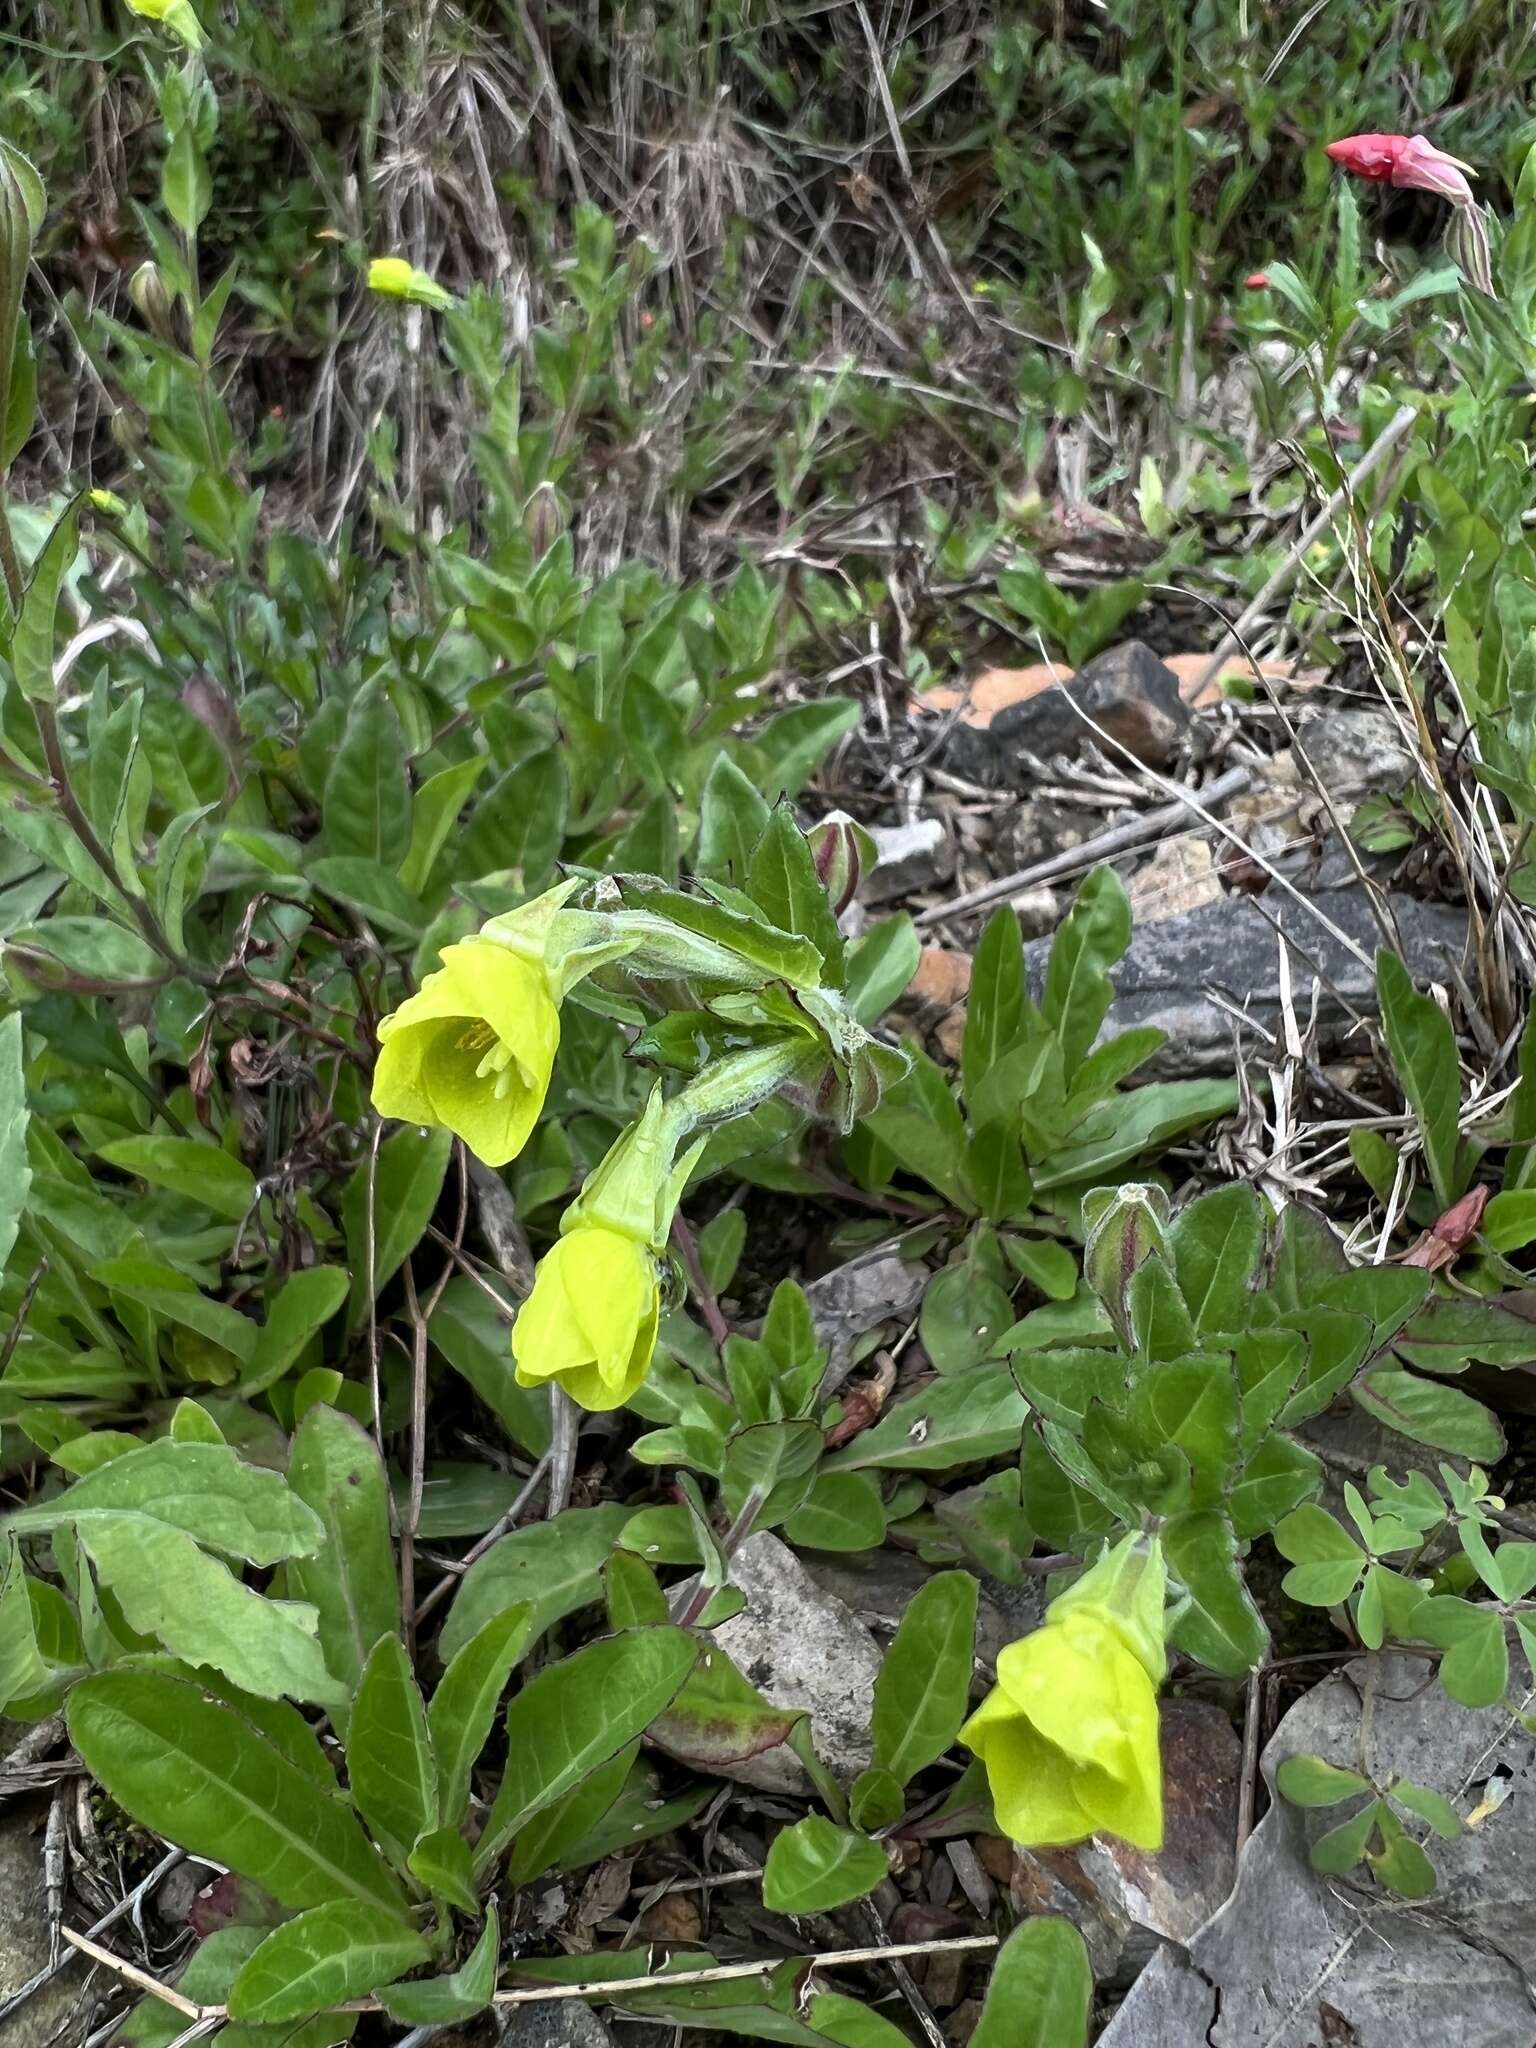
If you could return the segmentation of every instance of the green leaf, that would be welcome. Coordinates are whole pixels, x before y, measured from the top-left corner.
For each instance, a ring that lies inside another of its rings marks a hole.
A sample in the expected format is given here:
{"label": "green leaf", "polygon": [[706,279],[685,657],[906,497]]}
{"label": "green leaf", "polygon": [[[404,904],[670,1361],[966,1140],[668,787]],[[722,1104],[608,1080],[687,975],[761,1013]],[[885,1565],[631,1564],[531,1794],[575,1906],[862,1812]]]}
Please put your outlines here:
{"label": "green leaf", "polygon": [[172,1136],[143,1135],[114,1140],[99,1147],[99,1157],[150,1184],[196,1201],[217,1215],[239,1223],[254,1207],[257,1199],[255,1178],[247,1167],[212,1142]]}
{"label": "green leaf", "polygon": [[1272,1529],[1279,1520],[1312,1498],[1320,1488],[1322,1468],[1315,1454],[1277,1434],[1260,1445],[1241,1472],[1231,1490],[1227,1505],[1238,1536],[1249,1539]]}
{"label": "green leaf", "polygon": [[1384,1365],[1369,1372],[1351,1389],[1356,1403],[1380,1422],[1419,1443],[1489,1466],[1504,1456],[1504,1434],[1494,1417],[1481,1402],[1453,1387]]}
{"label": "green leaf", "polygon": [[1198,1335],[1241,1331],[1247,1324],[1249,1291],[1257,1271],[1264,1236],[1263,1209],[1256,1191],[1243,1182],[1206,1192],[1179,1212],[1172,1226],[1171,1235],[1177,1281]]}
{"label": "green leaf", "polygon": [[1291,1597],[1312,1605],[1336,1605],[1352,1592],[1366,1561],[1363,1552],[1330,1512],[1311,1504],[1299,1507],[1281,1520],[1274,1530],[1275,1547],[1297,1568],[1287,1574],[1282,1584]]}
{"label": "green leaf", "polygon": [[872,1714],[873,1768],[888,1770],[903,1787],[950,1748],[966,1715],[973,1665],[979,1583],[969,1572],[956,1570],[938,1574],[921,1587],[909,1602],[884,1659],[875,1687]]}
{"label": "green leaf", "polygon": [[630,1509],[615,1505],[588,1509],[568,1509],[551,1520],[514,1531],[497,1542],[469,1568],[459,1586],[440,1639],[440,1654],[450,1659],[494,1616],[513,1604],[528,1603],[533,1609],[532,1631],[535,1638],[565,1615],[602,1599],[601,1568],[630,1516]]}
{"label": "green leaf", "polygon": [[1355,1771],[1341,1768],[1316,1755],[1299,1754],[1283,1759],[1276,1772],[1276,1790],[1291,1804],[1306,1808],[1329,1807],[1371,1791],[1371,1782]]}
{"label": "green leaf", "polygon": [[1449,1207],[1463,1190],[1464,1179],[1459,1162],[1460,1067],[1453,1028],[1433,998],[1420,994],[1399,955],[1383,947],[1376,956],[1377,985],[1384,1033],[1397,1077],[1416,1120],[1435,1194],[1442,1207]]}
{"label": "green leaf", "polygon": [[418,1838],[438,1825],[438,1774],[421,1697],[404,1645],[398,1634],[381,1637],[369,1656],[353,1699],[347,1738],[348,1776],[354,1800],[377,1839],[402,1861]]}
{"label": "green leaf", "polygon": [[1041,1004],[1042,1014],[1060,1041],[1065,1069],[1070,1074],[1092,1049],[1114,997],[1107,970],[1123,956],[1131,937],[1131,909],[1123,883],[1111,868],[1101,866],[1086,877],[1053,942]]}
{"label": "green leaf", "polygon": [[1191,1504],[1198,1507],[1215,1505],[1225,1494],[1236,1462],[1239,1430],[1238,1394],[1229,1358],[1223,1356],[1157,1363],[1142,1372],[1134,1381],[1127,1417],[1131,1430],[1149,1448],[1171,1448],[1187,1458],[1191,1475]]}
{"label": "green leaf", "polygon": [[[374,1441],[355,1421],[327,1405],[311,1407],[293,1437],[288,1476],[295,1496],[309,1504],[324,1526],[325,1542],[315,1555],[288,1566],[289,1589],[317,1609],[320,1639],[329,1667],[350,1698],[356,1689],[371,1651],[381,1639],[397,1637],[400,1627],[399,1595],[390,1530],[388,1484]],[[345,1734],[346,1716],[342,1711],[339,1728]]]}
{"label": "green leaf", "polygon": [[249,1400],[273,1386],[301,1356],[313,1335],[334,1315],[346,1299],[350,1283],[348,1274],[337,1266],[302,1268],[290,1274],[268,1305],[266,1319],[257,1334],[249,1365],[242,1375],[237,1390],[242,1399]]}
{"label": "green leaf", "polygon": [[1392,1800],[1423,1821],[1442,1839],[1457,1839],[1465,1830],[1465,1824],[1450,1801],[1437,1791],[1407,1780],[1400,1780],[1392,1785],[1389,1792]]}
{"label": "green leaf", "polygon": [[673,1700],[698,1661],[699,1645],[687,1631],[673,1628],[648,1628],[597,1641],[539,1672],[514,1699],[507,1715],[508,1759],[500,1787],[476,1851],[477,1870],[493,1864],[531,1815],[564,1796],[594,1769],[642,1733]]}
{"label": "green leaf", "polygon": [[973,1254],[936,1274],[924,1292],[918,1331],[923,1345],[936,1370],[945,1375],[967,1372],[996,1352],[997,1344],[1012,1322],[1012,1306],[1008,1295]]}
{"label": "green leaf", "polygon": [[1237,1101],[1237,1083],[1223,1080],[1193,1080],[1154,1083],[1117,1095],[1084,1117],[1070,1135],[1033,1169],[1037,1191],[1101,1181],[1126,1162],[1158,1150],[1170,1139],[1228,1113]]}
{"label": "green leaf", "polygon": [[402,1917],[384,1907],[349,1898],[320,1905],[273,1930],[243,1966],[230,1989],[228,2004],[232,2018],[270,2025],[299,2019],[368,1993],[430,1958],[428,1943]]}
{"label": "green leaf", "polygon": [[41,1692],[49,1682],[49,1672],[38,1643],[29,1586],[14,1538],[6,1538],[0,1552],[0,1712],[10,1703]]}
{"label": "green leaf", "polygon": [[411,845],[412,805],[407,775],[405,742],[394,710],[382,689],[368,689],[354,703],[325,782],[323,814],[326,851],[333,856],[349,856],[378,864],[393,874],[404,859]]}
{"label": "green leaf", "polygon": [[412,895],[419,896],[426,887],[441,853],[490,758],[478,752],[433,774],[416,791],[412,806],[410,844],[399,870],[399,880]]}
{"label": "green leaf", "polygon": [[669,1612],[667,1600],[653,1571],[636,1554],[621,1548],[612,1553],[603,1567],[606,1604],[612,1629],[616,1632],[632,1627],[666,1623]]}
{"label": "green leaf", "polygon": [[[269,1699],[285,1695],[337,1706],[345,1696],[327,1667],[317,1636],[315,1610],[302,1604],[269,1599],[240,1583],[189,1535],[143,1516],[106,1514],[82,1518],[75,1526],[100,1582],[112,1592],[130,1629],[157,1640],[189,1666],[209,1665],[248,1692]],[[106,1477],[111,1464],[93,1476]]]}
{"label": "green leaf", "polygon": [[889,1859],[883,1846],[851,1828],[839,1827],[821,1815],[813,1815],[777,1833],[768,1851],[762,1879],[763,1902],[769,1911],[800,1915],[830,1911],[867,1895],[889,1874]]}
{"label": "green leaf", "polygon": [[812,2028],[824,2038],[840,2044],[840,2048],[911,2048],[907,2036],[889,2020],[858,2001],[835,1992],[818,1991],[811,1998],[809,2013]]}
{"label": "green leaf", "polygon": [[717,754],[704,787],[701,803],[698,841],[694,864],[695,872],[703,879],[745,887],[753,849],[769,823],[769,809],[755,785],[724,752]]}
{"label": "green leaf", "polygon": [[306,874],[315,888],[345,906],[358,912],[371,924],[397,936],[415,938],[423,932],[429,919],[425,906],[380,862],[360,856],[339,854],[313,858],[306,862]]}
{"label": "green leaf", "polygon": [[823,1461],[822,1471],[892,1470],[945,1471],[959,1465],[991,1459],[1017,1450],[1029,1409],[1006,1366],[984,1365],[936,1382],[915,1395],[892,1405],[877,1423]]}
{"label": "green leaf", "polygon": [[1180,1361],[1197,1349],[1195,1330],[1176,1280],[1162,1258],[1155,1253],[1145,1258],[1131,1276],[1125,1292],[1135,1349],[1141,1359],[1154,1362]]}
{"label": "green leaf", "polygon": [[971,2037],[971,2048],[1086,2048],[1093,1993],[1093,1976],[1083,1938],[1067,1920],[1054,1917],[1030,1918],[1011,1933],[997,1954],[981,2016]]}
{"label": "green leaf", "polygon": [[974,955],[961,1060],[963,1088],[968,1101],[973,1100],[982,1081],[1022,1039],[1027,1011],[1022,939],[1017,914],[1006,905],[990,917]]}
{"label": "green leaf", "polygon": [[577,1849],[619,1801],[637,1761],[641,1744],[637,1737],[563,1796],[534,1816],[519,1830],[508,1863],[508,1877],[514,1885],[525,1885],[561,1863]]}
{"label": "green leaf", "polygon": [[1313,1869],[1325,1875],[1343,1875],[1356,1867],[1364,1855],[1380,1817],[1387,1810],[1381,1801],[1371,1800],[1355,1815],[1322,1835],[1312,1846],[1309,1859]]}
{"label": "green leaf", "polygon": [[198,143],[195,120],[187,117],[172,137],[161,169],[161,205],[187,237],[193,237],[207,214],[212,200],[212,183],[208,165]]}
{"label": "green leaf", "polygon": [[795,1548],[844,1552],[858,1552],[877,1549],[885,1538],[886,1516],[878,1483],[866,1472],[820,1472],[804,1502],[784,1524],[784,1535]]}
{"label": "green leaf", "polygon": [[926,1054],[914,1050],[908,1077],[885,1095],[878,1109],[864,1119],[863,1124],[896,1158],[901,1165],[932,1185],[954,1205],[967,1213],[973,1207],[965,1178],[966,1128],[943,1072]]}
{"label": "green leaf", "polygon": [[5,1526],[18,1533],[51,1529],[66,1521],[82,1526],[96,1520],[137,1517],[189,1533],[205,1546],[254,1564],[267,1566],[316,1551],[324,1531],[318,1519],[277,1474],[246,1463],[228,1446],[160,1440],[121,1454],[56,1495],[7,1518]]}
{"label": "green leaf", "polygon": [[1436,1876],[1433,1865],[1423,1847],[1407,1835],[1394,1815],[1384,1812],[1377,1816],[1383,1839],[1382,1850],[1369,1855],[1370,1864],[1378,1881],[1409,1900],[1421,1900],[1430,1897],[1436,1888]]}
{"label": "green leaf", "polygon": [[71,501],[53,527],[36,561],[11,638],[9,651],[13,677],[22,695],[32,701],[51,705],[55,699],[54,656],[59,592],[76,556],[79,500]]}
{"label": "green leaf", "polygon": [[22,1016],[14,1011],[0,1020],[0,1271],[11,1253],[26,1205],[31,1179],[26,1142],[29,1117],[26,1099]]}
{"label": "green leaf", "polygon": [[860,703],[846,698],[825,697],[780,711],[753,737],[752,748],[766,763],[760,784],[769,800],[796,796],[839,740],[858,726]]}
{"label": "green leaf", "polygon": [[87,1678],[76,1685],[67,1708],[71,1740],[88,1770],[135,1820],[189,1851],[230,1867],[293,1911],[346,1898],[404,1911],[400,1888],[344,1803],[317,1795],[315,1778],[266,1741],[239,1712],[208,1699],[195,1685],[156,1674],[113,1670]]}
{"label": "green leaf", "polygon": [[1164,1540],[1169,1568],[1183,1587],[1188,1602],[1179,1607],[1171,1634],[1173,1644],[1209,1668],[1228,1676],[1243,1676],[1265,1660],[1270,1645],[1267,1627],[1244,1581],[1234,1530],[1225,1513],[1209,1510],[1181,1515],[1165,1525]]}
{"label": "green leaf", "polygon": [[370,1162],[365,1158],[354,1170],[342,1198],[341,1211],[353,1279],[348,1318],[348,1330],[356,1330],[366,1320],[370,1305],[421,1239],[436,1206],[446,1173],[453,1141],[447,1129],[420,1130],[406,1125],[384,1140],[377,1153],[370,1200]]}
{"label": "green leaf", "polygon": [[910,917],[902,912],[873,926],[847,947],[845,965],[846,997],[858,1021],[867,1028],[874,1025],[914,978],[921,956],[921,944]]}
{"label": "green leaf", "polygon": [[472,1850],[463,1835],[455,1827],[441,1827],[423,1836],[415,1843],[406,1859],[406,1867],[410,1874],[435,1895],[446,1900],[461,1912],[478,1917],[481,1905],[474,1881]]}
{"label": "green leaf", "polygon": [[469,1957],[459,1969],[440,1977],[380,1988],[380,2000],[393,2018],[411,2027],[452,2023],[471,2018],[489,2005],[495,1991],[500,1952],[498,1917],[494,1903],[487,1908],[486,1924]]}
{"label": "green leaf", "polygon": [[745,1762],[788,1741],[805,1717],[802,1709],[779,1706],[767,1700],[739,1671],[724,1651],[712,1643],[706,1643],[696,1670],[649,1732],[649,1741],[679,1760],[706,1769],[717,1769]]}
{"label": "green leaf", "polygon": [[1440,1681],[1448,1695],[1460,1704],[1474,1709],[1495,1705],[1505,1697],[1509,1679],[1509,1656],[1502,1615],[1495,1609],[1448,1596],[1431,1596],[1423,1600],[1413,1613],[1414,1635],[1444,1649],[1439,1668]]}
{"label": "green leaf", "polygon": [[494,1724],[496,1711],[511,1674],[532,1639],[534,1614],[531,1605],[522,1602],[492,1616],[453,1656],[435,1690],[428,1711],[428,1726],[439,1769],[439,1809],[445,1825],[457,1827],[468,1814],[472,1770]]}
{"label": "green leaf", "polygon": [[854,1782],[850,1795],[850,1815],[856,1826],[867,1830],[890,1828],[900,1819],[906,1808],[905,1794],[901,1783],[891,1772],[871,1767],[862,1772]]}
{"label": "green leaf", "polygon": [[464,879],[508,873],[523,892],[531,895],[543,885],[558,858],[566,826],[570,778],[564,753],[547,747],[521,761],[498,780],[479,801],[456,852],[455,872]]}
{"label": "green leaf", "polygon": [[792,806],[782,802],[774,808],[752,854],[744,890],[774,927],[807,938],[816,948],[828,970],[827,980],[833,984],[841,982],[842,941],[827,894],[820,880],[810,848],[796,823]]}

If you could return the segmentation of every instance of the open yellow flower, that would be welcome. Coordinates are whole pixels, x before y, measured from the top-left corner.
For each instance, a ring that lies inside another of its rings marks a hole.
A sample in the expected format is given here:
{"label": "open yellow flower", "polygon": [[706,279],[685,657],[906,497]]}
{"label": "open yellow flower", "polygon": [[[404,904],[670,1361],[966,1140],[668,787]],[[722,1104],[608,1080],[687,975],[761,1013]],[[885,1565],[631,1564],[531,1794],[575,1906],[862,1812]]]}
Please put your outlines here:
{"label": "open yellow flower", "polygon": [[145,18],[162,23],[174,33],[193,51],[200,50],[205,40],[200,22],[189,0],[127,0],[131,11]]}
{"label": "open yellow flower", "polygon": [[961,1730],[961,1739],[984,1763],[999,1826],[1021,1845],[1061,1845],[1106,1832],[1149,1851],[1162,1847],[1163,1827],[1158,1707],[1154,1682],[1110,1616],[1088,1609],[1067,1612],[999,1653],[997,1685]]}
{"label": "open yellow flower", "polygon": [[650,1365],[659,1325],[660,1293],[656,1261],[648,1246],[622,1231],[582,1220],[561,1236],[537,1266],[533,1290],[516,1317],[512,1335],[516,1381],[525,1388],[555,1380],[583,1409],[600,1412],[621,1407],[640,1386]]}
{"label": "open yellow flower", "polygon": [[543,1106],[559,1041],[559,1014],[543,966],[502,946],[467,941],[444,949],[441,970],[426,977],[421,989],[379,1025],[380,1048],[371,1097],[379,1113],[407,1122],[442,1125],[455,1133],[485,1165],[501,1166],[516,1156],[526,1142]]}

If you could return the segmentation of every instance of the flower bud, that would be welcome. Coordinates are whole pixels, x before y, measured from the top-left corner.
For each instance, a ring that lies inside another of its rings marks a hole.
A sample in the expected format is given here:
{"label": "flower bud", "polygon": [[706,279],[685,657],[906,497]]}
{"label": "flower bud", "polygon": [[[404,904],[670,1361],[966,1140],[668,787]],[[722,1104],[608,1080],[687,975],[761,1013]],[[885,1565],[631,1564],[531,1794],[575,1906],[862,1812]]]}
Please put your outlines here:
{"label": "flower bud", "polygon": [[428,275],[400,257],[381,257],[370,261],[367,276],[368,288],[378,295],[445,310],[454,306],[454,297]]}
{"label": "flower bud", "polygon": [[1160,1188],[1130,1183],[1114,1189],[1095,1189],[1084,1197],[1082,1208],[1086,1237],[1084,1259],[1085,1278],[1099,1298],[1121,1338],[1128,1345],[1133,1343],[1128,1304],[1129,1285],[1135,1272],[1151,1254],[1169,1255],[1166,1226],[1169,1214],[1168,1198]]}
{"label": "flower bud", "polygon": [[835,811],[806,835],[819,877],[827,893],[834,916],[840,916],[855,896],[863,877],[874,864],[877,849],[869,833],[843,811]]}
{"label": "flower bud", "polygon": [[146,260],[134,271],[128,286],[130,300],[157,339],[166,344],[173,343],[172,322],[174,303],[158,265],[151,260]]}

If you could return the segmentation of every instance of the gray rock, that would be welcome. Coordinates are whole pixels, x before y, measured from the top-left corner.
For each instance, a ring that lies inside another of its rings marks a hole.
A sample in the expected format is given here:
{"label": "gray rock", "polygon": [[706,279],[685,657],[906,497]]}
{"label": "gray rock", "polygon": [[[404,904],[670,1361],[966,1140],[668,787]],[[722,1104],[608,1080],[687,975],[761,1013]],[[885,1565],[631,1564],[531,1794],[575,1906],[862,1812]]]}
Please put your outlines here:
{"label": "gray rock", "polygon": [[[1450,1702],[1420,1659],[1389,1654],[1369,1678],[1372,1705],[1364,1766],[1379,1785],[1400,1777],[1433,1788],[1467,1817],[1492,1779],[1505,1780],[1505,1797],[1455,1840],[1428,1844],[1440,1881],[1430,1901],[1409,1904],[1378,1888],[1365,1871],[1325,1879],[1310,1869],[1308,1847],[1350,1809],[1302,1810],[1277,1798],[1244,1851],[1233,1896],[1180,1952],[1167,1952],[1138,1982],[1100,2039],[1100,2048],[1163,2048],[1188,2041],[1223,2048],[1310,2048],[1328,2039],[1364,2048],[1528,2048],[1536,2034],[1536,1742],[1510,1714],[1465,1709]],[[1346,1768],[1360,1768],[1362,1698],[1368,1679],[1364,1662],[1315,1689],[1288,1715],[1263,1758],[1267,1780],[1290,1755],[1314,1752]]]}
{"label": "gray rock", "polygon": [[1175,754],[1194,715],[1183,701],[1176,675],[1143,643],[1132,640],[1099,654],[1062,685],[1001,709],[986,727],[955,726],[948,744],[948,757],[958,772],[994,786],[1016,784],[1021,780],[1021,754],[1037,756],[1072,755],[1098,739],[1094,725],[1137,760],[1152,766],[1165,766]]}
{"label": "gray rock", "polygon": [[[12,1807],[0,1814],[0,2013],[8,1999],[49,1963],[49,1939],[43,1869],[43,1814]],[[81,1995],[83,1970],[73,1961],[15,2011],[0,2019],[0,2043],[5,2048],[39,2048],[76,2039],[74,2013]]]}
{"label": "gray rock", "polygon": [[920,818],[909,824],[871,827],[870,835],[876,845],[876,863],[861,884],[861,896],[866,905],[892,901],[944,879],[954,871],[954,850],[943,821],[937,818]]}
{"label": "gray rock", "polygon": [[881,1248],[854,1259],[813,1281],[804,1289],[818,1341],[829,1349],[829,1361],[822,1388],[829,1394],[842,1384],[863,1350],[859,1342],[885,1323],[905,1323],[918,1309],[929,1278],[927,1267]]}
{"label": "gray rock", "polygon": [[1415,762],[1395,720],[1385,712],[1361,709],[1326,710],[1300,724],[1294,746],[1315,779],[1332,798],[1345,823],[1368,795],[1396,796],[1415,776]]}
{"label": "gray rock", "polygon": [[[902,1618],[910,1601],[932,1577],[936,1569],[909,1552],[883,1548],[865,1553],[813,1553],[801,1559],[810,1575],[822,1589],[846,1605],[861,1622],[888,1638]],[[993,1666],[1002,1647],[1039,1626],[1043,1618],[1048,1590],[1044,1578],[1032,1576],[1021,1586],[1007,1586],[989,1576],[978,1574],[980,1584],[975,1645],[978,1658]]]}
{"label": "gray rock", "polygon": [[[1147,1078],[1163,1079],[1231,1071],[1234,1038],[1252,1050],[1265,1046],[1264,1032],[1279,1034],[1281,1014],[1277,926],[1291,942],[1292,983],[1299,1018],[1308,1014],[1313,976],[1321,976],[1318,1015],[1324,1054],[1343,1046],[1356,1014],[1374,1015],[1376,1004],[1372,960],[1382,934],[1359,888],[1321,890],[1303,902],[1273,886],[1258,903],[1238,895],[1136,931],[1125,957],[1111,973],[1117,993],[1105,1031],[1153,1025],[1168,1033],[1168,1043],[1144,1072]],[[1463,910],[1393,894],[1387,901],[1416,981],[1443,978],[1462,952],[1468,928]],[[1051,944],[1042,939],[1026,946],[1026,961],[1033,987],[1042,987]],[[1348,935],[1366,958],[1359,959],[1329,925]],[[1249,1017],[1258,1029],[1244,1034],[1240,1017]]]}
{"label": "gray rock", "polygon": [[[742,1612],[713,1631],[713,1639],[749,1680],[775,1705],[804,1710],[810,1714],[816,1750],[824,1763],[838,1777],[848,1783],[871,1762],[870,1723],[874,1686],[883,1658],[872,1634],[843,1601],[822,1590],[786,1545],[768,1531],[751,1536],[732,1560],[731,1578],[747,1600]],[[801,1793],[808,1789],[803,1770],[789,1749],[778,1747],[726,1770],[725,1774],[766,1791]]]}
{"label": "gray rock", "polygon": [[1020,804],[1002,828],[1006,836],[1006,866],[1009,871],[1030,869],[1043,861],[1078,848],[1105,828],[1105,814],[1075,808],[1045,800],[1031,799]]}
{"label": "gray rock", "polygon": [[592,2008],[581,1999],[550,1999],[502,2008],[495,2048],[615,2048],[615,2036]]}

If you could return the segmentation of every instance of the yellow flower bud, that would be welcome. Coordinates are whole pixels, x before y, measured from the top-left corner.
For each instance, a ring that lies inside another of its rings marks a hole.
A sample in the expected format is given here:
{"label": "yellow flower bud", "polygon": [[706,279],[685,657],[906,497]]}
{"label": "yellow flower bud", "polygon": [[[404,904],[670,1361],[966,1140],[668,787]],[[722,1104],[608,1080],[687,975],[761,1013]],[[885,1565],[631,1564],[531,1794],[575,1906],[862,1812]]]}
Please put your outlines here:
{"label": "yellow flower bud", "polygon": [[599,1224],[577,1222],[539,1262],[531,1294],[518,1313],[513,1330],[516,1381],[527,1388],[554,1380],[583,1408],[600,1413],[623,1406],[643,1382],[654,1351],[660,1315],[660,1291],[656,1262],[648,1247],[631,1236]]}
{"label": "yellow flower bud", "polygon": [[1162,1787],[1157,1690],[1165,1671],[1163,1612],[1166,1576],[1160,1543],[1128,1535],[1050,1605],[1044,1626],[999,1653],[997,1685],[962,1729],[960,1738],[984,1763],[999,1825],[1021,1846],[1060,1846],[1103,1832],[1154,1852],[1163,1844]]}
{"label": "yellow flower bud", "polygon": [[160,22],[176,34],[187,47],[194,51],[201,49],[204,37],[200,22],[189,0],[127,0],[131,11],[144,18]]}
{"label": "yellow flower bud", "polygon": [[380,1051],[374,1074],[372,1100],[379,1113],[407,1122],[442,1125],[458,1135],[484,1164],[501,1167],[523,1148],[542,1109],[559,1040],[559,1013],[541,964],[502,947],[470,941],[445,948],[440,971],[427,976],[420,991],[379,1024]]}
{"label": "yellow flower bud", "polygon": [[382,296],[401,299],[443,310],[450,308],[454,303],[452,295],[428,275],[400,257],[382,257],[370,261],[367,277],[369,289]]}

